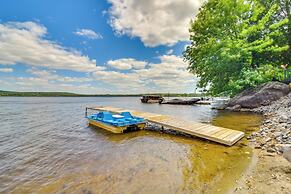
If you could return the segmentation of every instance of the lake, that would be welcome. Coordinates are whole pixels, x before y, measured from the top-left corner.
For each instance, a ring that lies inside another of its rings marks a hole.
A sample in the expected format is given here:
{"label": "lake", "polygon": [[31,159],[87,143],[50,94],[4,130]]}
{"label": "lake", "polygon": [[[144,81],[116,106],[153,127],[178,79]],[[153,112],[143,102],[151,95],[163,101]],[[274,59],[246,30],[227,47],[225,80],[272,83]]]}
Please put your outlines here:
{"label": "lake", "polygon": [[246,145],[247,141],[243,139],[234,146],[228,147],[196,138],[185,137],[151,131],[140,131],[121,134],[114,134],[88,126],[87,121],[84,117],[86,106],[107,105],[156,113],[168,114],[186,119],[244,131],[247,135],[258,129],[262,118],[257,115],[246,113],[237,113],[213,110],[207,105],[185,106],[150,104],[142,104],[138,97],[0,97],[0,193],[202,193],[222,193],[233,187],[236,181],[249,164],[252,158],[252,150]]}

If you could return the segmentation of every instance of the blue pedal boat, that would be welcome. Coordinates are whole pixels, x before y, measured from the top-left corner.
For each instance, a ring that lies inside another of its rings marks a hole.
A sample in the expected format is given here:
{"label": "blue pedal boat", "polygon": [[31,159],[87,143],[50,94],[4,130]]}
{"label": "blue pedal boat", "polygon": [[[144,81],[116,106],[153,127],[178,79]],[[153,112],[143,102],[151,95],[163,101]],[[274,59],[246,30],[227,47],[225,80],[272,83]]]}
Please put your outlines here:
{"label": "blue pedal boat", "polygon": [[114,133],[122,133],[126,130],[139,129],[143,129],[145,126],[146,120],[143,118],[139,117],[135,117],[130,114],[130,112],[123,112],[119,114],[113,114],[109,112],[104,111],[104,112],[95,113],[88,116],[87,117],[89,121],[89,125],[91,125],[110,131]]}

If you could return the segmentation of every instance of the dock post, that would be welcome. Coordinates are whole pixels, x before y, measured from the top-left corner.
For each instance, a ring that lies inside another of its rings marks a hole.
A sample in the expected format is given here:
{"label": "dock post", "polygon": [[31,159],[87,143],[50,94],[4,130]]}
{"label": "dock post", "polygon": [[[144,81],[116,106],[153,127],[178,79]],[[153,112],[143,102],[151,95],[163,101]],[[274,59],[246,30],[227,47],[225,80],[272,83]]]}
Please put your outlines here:
{"label": "dock post", "polygon": [[86,106],[85,117],[86,119],[87,117],[87,108]]}

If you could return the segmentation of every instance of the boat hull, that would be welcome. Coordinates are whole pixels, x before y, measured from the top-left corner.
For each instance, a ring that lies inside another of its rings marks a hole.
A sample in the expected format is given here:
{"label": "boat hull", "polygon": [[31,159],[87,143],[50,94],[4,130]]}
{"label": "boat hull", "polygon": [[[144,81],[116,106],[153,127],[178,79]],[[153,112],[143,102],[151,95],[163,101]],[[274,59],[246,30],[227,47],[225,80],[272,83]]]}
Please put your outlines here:
{"label": "boat hull", "polygon": [[160,102],[160,104],[165,104],[180,105],[192,105],[198,102],[199,101],[201,100],[199,99],[183,100],[179,99],[175,99],[173,100],[172,100]]}
{"label": "boat hull", "polygon": [[[110,125],[100,122],[99,122],[95,120],[89,119],[89,125],[93,125],[92,126],[104,129],[113,133],[118,133],[116,134],[122,133],[128,129],[128,128],[132,127],[132,125],[128,126],[116,126]],[[141,124],[133,125],[134,126],[135,126],[139,129],[144,129],[145,125],[145,123],[139,123]]]}
{"label": "boat hull", "polygon": [[141,100],[142,103],[158,103],[164,101],[164,98],[161,96],[142,96],[140,100]]}
{"label": "boat hull", "polygon": [[161,101],[159,100],[152,100],[150,99],[146,101],[145,100],[141,100],[142,103],[159,103]]}

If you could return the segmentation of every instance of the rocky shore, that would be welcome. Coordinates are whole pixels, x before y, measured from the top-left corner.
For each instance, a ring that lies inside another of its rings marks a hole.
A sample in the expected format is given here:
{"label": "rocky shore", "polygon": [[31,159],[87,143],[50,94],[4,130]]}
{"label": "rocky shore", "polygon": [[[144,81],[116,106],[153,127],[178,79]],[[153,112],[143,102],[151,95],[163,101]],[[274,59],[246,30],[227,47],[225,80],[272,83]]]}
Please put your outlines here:
{"label": "rocky shore", "polygon": [[247,138],[256,149],[260,149],[265,150],[270,153],[276,153],[284,156],[287,160],[291,162],[291,97],[290,86],[279,82],[269,82],[271,83],[264,84],[256,88],[244,91],[233,98],[229,103],[227,109],[235,111],[247,111],[261,114],[264,116],[264,120],[258,132],[255,132],[248,137]]}
{"label": "rocky shore", "polygon": [[287,160],[291,162],[291,92],[289,94],[272,103],[268,106],[263,106],[253,109],[252,112],[263,114],[265,118],[261,126],[259,131],[254,133],[248,137],[249,141],[254,143],[254,147],[265,150],[268,152],[273,153],[282,154]]}
{"label": "rocky shore", "polygon": [[247,137],[251,145],[255,148],[254,152],[255,162],[251,165],[249,170],[245,173],[233,192],[234,193],[291,193],[291,113],[291,87],[285,84],[277,82],[270,82],[251,90],[245,91],[233,98],[226,109],[236,111],[247,111],[262,114],[264,119],[259,131],[253,133]]}

